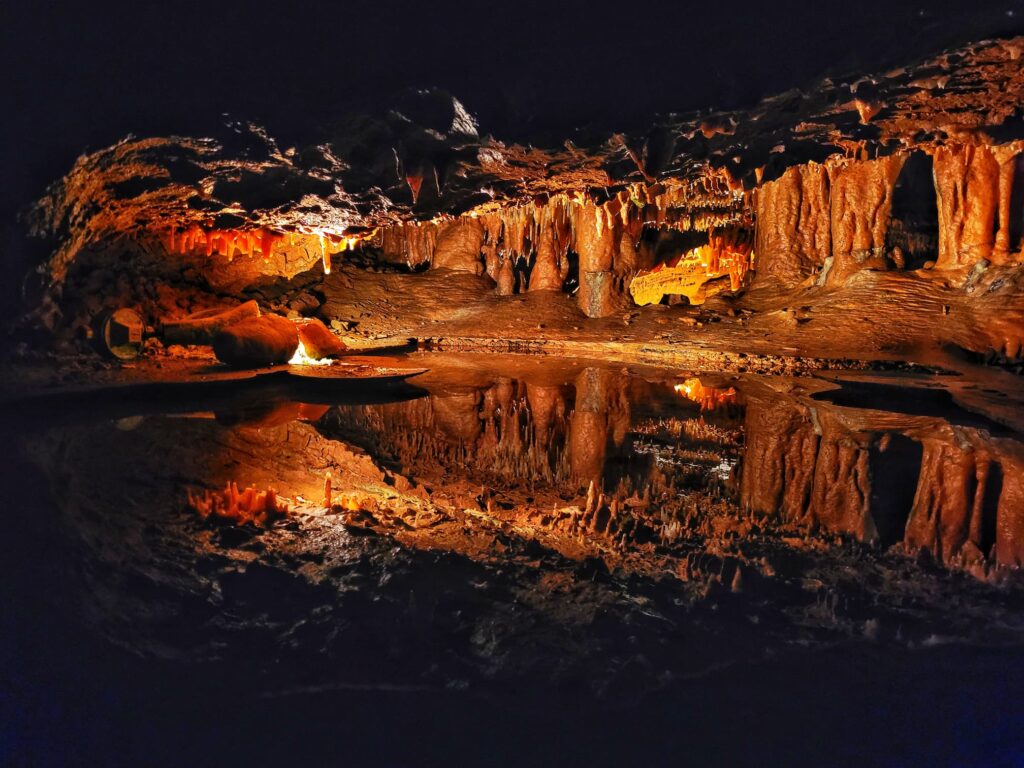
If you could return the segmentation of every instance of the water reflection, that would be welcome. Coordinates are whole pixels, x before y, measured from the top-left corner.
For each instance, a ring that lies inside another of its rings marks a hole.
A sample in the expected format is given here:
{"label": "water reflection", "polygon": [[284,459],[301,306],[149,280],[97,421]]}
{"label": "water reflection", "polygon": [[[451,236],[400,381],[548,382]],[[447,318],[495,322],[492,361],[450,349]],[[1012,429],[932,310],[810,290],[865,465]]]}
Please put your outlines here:
{"label": "water reflection", "polygon": [[[223,398],[125,408],[40,422],[12,438],[53,505],[43,540],[65,544],[55,567],[68,570],[69,601],[100,634],[139,653],[194,660],[253,653],[252,664],[273,656],[286,679],[320,680],[326,653],[337,676],[395,675],[404,680],[565,675],[567,663],[585,680],[617,675],[615,659],[643,657],[628,675],[656,686],[667,674],[689,674],[798,643],[857,638],[919,644],[939,632],[960,637],[1015,635],[1019,621],[1004,592],[968,591],[914,560],[920,554],[979,578],[1013,583],[1023,541],[1021,436],[956,412],[883,410],[875,403],[855,403],[830,381],[699,375],[570,361],[439,356],[412,389],[356,395],[338,390],[249,390]],[[232,484],[270,492],[289,514],[254,525],[225,525],[189,509],[189,498],[207,500]]]}
{"label": "water reflection", "polygon": [[718,467],[726,457],[734,457],[738,446],[740,418],[736,412],[714,414],[675,394],[671,377],[653,381],[613,369],[585,367],[561,382],[537,381],[498,376],[491,382],[469,387],[435,384],[428,378],[420,382],[429,396],[405,403],[335,408],[318,425],[324,434],[358,444],[400,472],[436,481],[448,478],[504,490],[520,489],[549,490],[571,499],[594,483],[604,492],[649,494],[663,492],[680,485],[679,474],[687,474],[687,486],[695,490],[707,484],[707,471],[682,473],[683,468],[703,470]]}
{"label": "water reflection", "polygon": [[[1019,434],[957,406],[943,390],[865,383],[838,385],[825,381],[682,375],[663,370],[622,368],[577,362],[455,356],[431,357],[431,370],[408,385],[353,393],[300,381],[294,390],[279,382],[228,393],[190,405],[188,401],[144,403],[118,422],[111,449],[123,452],[120,478],[150,478],[157,494],[221,488],[233,482],[274,489],[314,512],[327,473],[334,472],[336,490],[378,499],[377,507],[410,505],[409,489],[424,506],[502,508],[518,520],[534,520],[541,509],[548,531],[578,539],[581,531],[609,537],[613,551],[727,528],[722,516],[742,517],[803,534],[843,535],[883,550],[893,545],[987,579],[1024,561],[1024,452]],[[144,433],[150,447],[119,448],[125,430]],[[105,428],[92,425],[78,431],[86,443]],[[103,487],[116,495],[122,481],[114,476]],[[556,547],[567,554],[582,554],[564,541]],[[83,421],[96,413],[75,412]],[[313,399],[292,399],[292,391]]]}

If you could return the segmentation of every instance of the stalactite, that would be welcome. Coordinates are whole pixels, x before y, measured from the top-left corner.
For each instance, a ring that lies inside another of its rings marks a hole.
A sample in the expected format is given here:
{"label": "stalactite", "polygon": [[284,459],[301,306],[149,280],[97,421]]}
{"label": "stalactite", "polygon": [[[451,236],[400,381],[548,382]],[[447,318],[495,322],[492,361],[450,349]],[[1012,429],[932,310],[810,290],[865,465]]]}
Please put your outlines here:
{"label": "stalactite", "polygon": [[810,163],[805,166],[790,167],[779,179],[759,186],[755,198],[757,224],[755,250],[758,255],[757,280],[776,279],[786,285],[794,285],[801,282],[822,266],[831,252],[830,221],[830,206],[828,174],[824,166],[816,163]]}
{"label": "stalactite", "polygon": [[984,557],[982,536],[984,501],[992,466],[990,457],[971,448],[952,444],[945,440],[925,439],[921,470],[913,506],[906,529],[904,543],[911,551],[924,550],[940,562],[949,562],[960,555],[968,543],[972,552],[972,559]]}
{"label": "stalactite", "polygon": [[758,282],[773,279],[790,286],[799,284],[819,270],[826,269],[829,283],[841,283],[858,269],[886,267],[885,238],[889,223],[894,185],[906,157],[902,152],[874,160],[835,158],[824,164],[810,163],[789,168],[779,179],[759,186],[755,198],[757,222],[755,251],[758,261]]}
{"label": "stalactite", "polygon": [[564,245],[560,243],[557,219],[560,213],[557,203],[549,202],[537,211],[535,233],[535,262],[530,275],[529,290],[560,290],[566,277],[567,268],[564,256]]}
{"label": "stalactite", "polygon": [[216,253],[226,257],[230,261],[237,253],[247,256],[259,254],[265,259],[269,258],[276,246],[285,239],[285,234],[268,229],[248,230],[225,230],[205,229],[195,224],[180,232],[174,226],[168,229],[163,239],[167,252],[182,255],[188,255],[201,248],[208,257]]}
{"label": "stalactite", "polygon": [[[728,230],[724,232],[710,232],[708,243],[694,248],[671,260],[639,273],[631,282],[629,288],[635,302],[640,305],[658,303],[666,295],[685,296],[692,304],[701,304],[707,299],[709,281],[728,275],[730,279],[729,288],[734,291],[739,290],[754,264],[751,232],[747,230]],[[620,249],[620,258],[627,254],[623,245]]]}

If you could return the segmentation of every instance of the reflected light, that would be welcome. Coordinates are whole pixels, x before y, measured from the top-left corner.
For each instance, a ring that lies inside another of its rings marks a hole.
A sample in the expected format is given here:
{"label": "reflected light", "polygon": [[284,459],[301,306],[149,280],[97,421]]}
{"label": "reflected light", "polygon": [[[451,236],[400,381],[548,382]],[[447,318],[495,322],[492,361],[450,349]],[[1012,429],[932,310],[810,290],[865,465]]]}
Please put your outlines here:
{"label": "reflected light", "polygon": [[712,411],[723,406],[737,403],[738,395],[734,387],[724,388],[707,387],[703,385],[698,378],[691,378],[673,386],[674,390],[688,399],[700,405],[701,411]]}

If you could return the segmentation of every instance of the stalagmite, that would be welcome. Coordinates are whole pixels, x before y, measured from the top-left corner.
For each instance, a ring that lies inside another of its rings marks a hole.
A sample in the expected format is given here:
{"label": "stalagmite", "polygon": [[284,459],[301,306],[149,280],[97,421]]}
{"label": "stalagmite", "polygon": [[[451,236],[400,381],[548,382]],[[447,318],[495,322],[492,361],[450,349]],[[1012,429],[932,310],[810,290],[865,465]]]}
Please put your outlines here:
{"label": "stalagmite", "polygon": [[329,510],[333,507],[332,483],[332,475],[330,471],[328,471],[325,476],[324,487],[324,496],[323,507]]}
{"label": "stalagmite", "polygon": [[289,509],[288,505],[279,501],[274,489],[270,488],[262,492],[251,486],[240,492],[236,483],[230,481],[221,492],[214,492],[205,489],[201,495],[195,494],[190,490],[187,491],[187,501],[189,506],[203,518],[212,517],[217,520],[239,524],[251,523],[257,525],[264,526],[276,518],[288,514]]}
{"label": "stalagmite", "polygon": [[613,270],[615,247],[618,240],[615,226],[607,227],[605,209],[591,204],[574,208],[573,229],[574,245],[579,257],[579,288],[576,302],[588,317],[603,317],[619,309],[622,301],[621,287],[616,282],[621,282]]}
{"label": "stalagmite", "polygon": [[568,246],[565,231],[559,227],[562,211],[556,201],[542,207],[538,213],[539,219],[535,225],[535,261],[529,277],[529,291],[547,290],[561,290],[566,277],[565,252]]}

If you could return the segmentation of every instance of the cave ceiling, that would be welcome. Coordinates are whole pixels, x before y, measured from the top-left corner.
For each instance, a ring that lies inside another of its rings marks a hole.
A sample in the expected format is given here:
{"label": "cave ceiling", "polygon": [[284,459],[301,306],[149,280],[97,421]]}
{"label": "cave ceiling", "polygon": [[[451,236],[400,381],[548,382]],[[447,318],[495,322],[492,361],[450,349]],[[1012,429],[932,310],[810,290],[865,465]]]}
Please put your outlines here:
{"label": "cave ceiling", "polygon": [[210,230],[268,230],[274,232],[356,237],[393,224],[483,213],[567,194],[598,201],[629,185],[690,184],[714,177],[737,194],[780,176],[789,166],[836,157],[867,159],[911,149],[931,150],[946,143],[1004,144],[1024,136],[1020,105],[1024,102],[1024,37],[975,42],[884,72],[826,79],[805,90],[791,90],[763,100],[749,111],[670,114],[655,119],[646,133],[581,133],[557,145],[536,146],[503,141],[486,133],[459,99],[436,88],[409,93],[399,106],[383,113],[351,117],[335,125],[331,132],[304,146],[284,147],[262,127],[245,121],[228,122],[208,137],[129,137],[108,148],[81,156],[67,176],[53,184],[28,215],[33,233],[65,241],[46,268],[59,281],[70,258],[86,243],[113,235],[155,234],[200,227]]}

